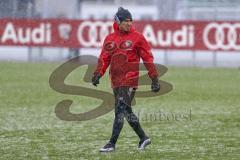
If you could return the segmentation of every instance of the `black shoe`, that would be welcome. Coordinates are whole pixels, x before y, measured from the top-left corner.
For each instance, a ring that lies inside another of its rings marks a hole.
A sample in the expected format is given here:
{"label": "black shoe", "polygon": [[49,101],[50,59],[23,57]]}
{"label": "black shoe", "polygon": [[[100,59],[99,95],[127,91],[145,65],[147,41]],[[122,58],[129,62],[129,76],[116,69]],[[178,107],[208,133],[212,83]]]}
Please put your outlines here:
{"label": "black shoe", "polygon": [[149,137],[145,137],[144,139],[140,140],[138,148],[141,150],[144,150],[147,145],[151,144],[151,141]]}
{"label": "black shoe", "polygon": [[110,142],[108,142],[108,143],[98,151],[103,152],[111,152],[115,150],[115,144],[114,144]]}

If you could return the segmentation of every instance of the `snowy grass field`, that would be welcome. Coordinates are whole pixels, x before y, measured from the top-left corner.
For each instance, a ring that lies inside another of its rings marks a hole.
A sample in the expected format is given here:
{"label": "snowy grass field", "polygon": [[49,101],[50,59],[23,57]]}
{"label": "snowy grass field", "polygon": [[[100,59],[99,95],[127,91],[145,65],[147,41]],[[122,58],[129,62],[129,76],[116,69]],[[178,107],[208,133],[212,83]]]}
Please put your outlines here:
{"label": "snowy grass field", "polygon": [[[124,126],[116,147],[116,152],[108,154],[99,153],[98,149],[105,144],[110,136],[114,114],[113,111],[95,119],[87,121],[70,122],[61,120],[56,117],[54,110],[57,103],[64,99],[72,99],[74,101],[71,111],[77,113],[83,112],[95,108],[101,101],[79,96],[65,95],[52,90],[49,86],[49,76],[60,64],[52,63],[20,63],[0,62],[0,160],[16,160],[20,159],[43,160],[51,159],[68,160],[82,159],[95,160],[99,159],[124,160],[143,160],[150,159],[157,160],[161,159],[182,160],[194,159],[215,160],[239,160],[240,154],[240,69],[225,69],[219,68],[215,69],[205,68],[184,68],[170,67],[168,71],[161,79],[172,84],[175,88],[169,93],[159,97],[143,98],[137,98],[137,103],[134,107],[135,113],[139,114],[141,123],[146,132],[152,138],[152,143],[146,150],[141,152],[137,150],[138,138],[125,121]],[[66,81],[74,85],[84,85],[85,87],[94,88],[91,84],[83,83],[82,77],[85,72],[86,68],[78,68],[72,72]],[[105,76],[97,89],[112,92],[109,83],[108,76]],[[149,115],[156,115],[162,113],[162,119],[154,119]]]}

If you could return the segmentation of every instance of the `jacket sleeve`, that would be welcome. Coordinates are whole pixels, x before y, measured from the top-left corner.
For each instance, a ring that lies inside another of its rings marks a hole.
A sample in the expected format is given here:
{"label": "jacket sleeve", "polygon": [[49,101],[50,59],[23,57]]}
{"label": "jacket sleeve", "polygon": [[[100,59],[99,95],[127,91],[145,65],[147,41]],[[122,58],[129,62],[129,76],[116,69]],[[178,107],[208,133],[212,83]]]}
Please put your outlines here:
{"label": "jacket sleeve", "polygon": [[106,41],[107,37],[104,41],[104,42],[100,55],[98,59],[98,63],[95,71],[94,74],[97,73],[98,73],[102,76],[103,76],[107,69],[110,63],[111,59],[111,54],[106,51],[105,52],[105,48],[104,50],[105,46],[107,39]]}
{"label": "jacket sleeve", "polygon": [[138,51],[138,53],[142,59],[145,66],[148,71],[148,74],[151,79],[157,78],[158,77],[158,73],[157,72],[156,67],[153,62],[154,58],[151,52],[151,48],[150,48],[149,44],[143,35],[140,35],[139,40],[137,43]]}

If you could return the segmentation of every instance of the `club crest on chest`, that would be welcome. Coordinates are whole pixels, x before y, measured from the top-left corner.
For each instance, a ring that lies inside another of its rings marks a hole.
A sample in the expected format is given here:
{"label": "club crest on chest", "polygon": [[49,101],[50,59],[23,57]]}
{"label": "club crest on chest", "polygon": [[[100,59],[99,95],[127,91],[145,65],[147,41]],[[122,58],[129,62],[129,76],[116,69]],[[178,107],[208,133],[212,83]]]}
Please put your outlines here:
{"label": "club crest on chest", "polygon": [[127,40],[123,41],[118,44],[116,42],[112,41],[110,41],[104,44],[104,50],[108,52],[112,52],[116,49],[127,50],[132,50],[133,44],[134,43],[130,40]]}

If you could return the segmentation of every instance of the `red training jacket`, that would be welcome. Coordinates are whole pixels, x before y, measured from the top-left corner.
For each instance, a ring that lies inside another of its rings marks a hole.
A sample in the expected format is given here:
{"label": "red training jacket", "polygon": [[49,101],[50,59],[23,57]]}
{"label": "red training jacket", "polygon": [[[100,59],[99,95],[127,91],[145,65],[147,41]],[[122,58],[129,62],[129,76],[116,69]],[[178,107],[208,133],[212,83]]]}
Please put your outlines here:
{"label": "red training jacket", "polygon": [[118,28],[118,25],[115,21],[113,25],[114,31],[115,32],[110,34],[105,38],[102,50],[99,58],[97,67],[95,73],[99,73],[102,77],[110,64],[110,71],[109,69],[112,84],[112,88],[123,86],[128,86],[137,88],[138,84],[139,72],[139,66],[140,58],[143,60],[144,64],[148,71],[148,74],[151,79],[158,77],[158,73],[157,73],[155,65],[153,63],[153,56],[150,50],[150,46],[142,34],[136,31],[135,28],[131,27],[130,31],[126,33],[120,32]]}

